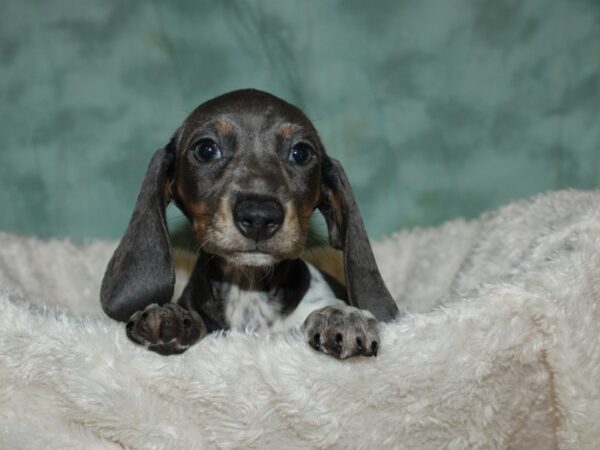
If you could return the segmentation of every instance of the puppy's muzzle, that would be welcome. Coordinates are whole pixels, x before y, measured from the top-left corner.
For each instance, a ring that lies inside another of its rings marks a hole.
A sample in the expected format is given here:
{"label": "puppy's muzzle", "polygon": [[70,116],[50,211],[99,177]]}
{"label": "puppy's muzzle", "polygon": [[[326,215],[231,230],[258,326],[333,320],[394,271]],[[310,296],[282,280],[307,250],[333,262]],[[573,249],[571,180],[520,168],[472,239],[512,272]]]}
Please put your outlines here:
{"label": "puppy's muzzle", "polygon": [[243,236],[256,241],[266,240],[272,237],[280,228],[284,220],[284,209],[280,202],[273,198],[260,196],[248,196],[239,198],[233,208],[233,218],[236,226]]}

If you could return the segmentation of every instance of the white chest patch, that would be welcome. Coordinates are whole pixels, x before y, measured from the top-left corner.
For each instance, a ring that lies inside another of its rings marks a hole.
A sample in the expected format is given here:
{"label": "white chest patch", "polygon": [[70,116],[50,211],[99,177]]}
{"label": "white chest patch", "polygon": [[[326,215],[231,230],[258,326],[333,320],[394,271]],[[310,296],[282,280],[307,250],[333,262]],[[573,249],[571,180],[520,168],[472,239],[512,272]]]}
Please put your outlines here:
{"label": "white chest patch", "polygon": [[271,292],[257,290],[243,289],[236,284],[224,283],[220,284],[220,291],[225,307],[225,319],[228,325],[232,329],[257,332],[266,331],[285,331],[302,324],[307,316],[313,311],[331,305],[344,305],[343,301],[336,298],[334,294],[320,272],[310,264],[306,263],[309,269],[311,278],[308,290],[300,302],[294,310],[285,315],[281,311],[282,304],[275,291]]}
{"label": "white chest patch", "polygon": [[275,321],[281,316],[280,305],[269,292],[242,289],[235,284],[223,283],[221,286],[221,293],[225,306],[225,318],[230,328],[245,331],[263,331],[268,330]]}
{"label": "white chest patch", "polygon": [[282,304],[275,291],[270,292],[258,290],[240,288],[237,284],[229,283],[221,283],[220,290],[225,308],[225,320],[230,329],[256,332],[267,331],[284,331],[302,325],[307,316],[316,309],[322,308],[333,305],[344,305],[343,301],[336,298],[333,292],[319,271],[305,261],[310,273],[310,284],[306,293],[294,310],[285,315],[281,312]]}

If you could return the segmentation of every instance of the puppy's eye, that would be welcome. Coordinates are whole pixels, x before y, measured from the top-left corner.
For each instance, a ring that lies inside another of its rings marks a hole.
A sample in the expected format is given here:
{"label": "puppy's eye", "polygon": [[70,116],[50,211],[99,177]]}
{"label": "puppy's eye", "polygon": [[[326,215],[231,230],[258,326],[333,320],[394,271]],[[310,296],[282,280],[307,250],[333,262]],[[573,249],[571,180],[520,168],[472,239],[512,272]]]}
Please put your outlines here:
{"label": "puppy's eye", "polygon": [[204,162],[208,162],[217,160],[221,159],[222,155],[221,151],[219,147],[213,140],[209,139],[203,139],[195,144],[192,150],[194,155],[199,161]]}
{"label": "puppy's eye", "polygon": [[311,148],[308,144],[304,143],[298,143],[293,146],[290,151],[288,159],[290,161],[300,165],[304,165],[308,163],[313,157],[313,153]]}

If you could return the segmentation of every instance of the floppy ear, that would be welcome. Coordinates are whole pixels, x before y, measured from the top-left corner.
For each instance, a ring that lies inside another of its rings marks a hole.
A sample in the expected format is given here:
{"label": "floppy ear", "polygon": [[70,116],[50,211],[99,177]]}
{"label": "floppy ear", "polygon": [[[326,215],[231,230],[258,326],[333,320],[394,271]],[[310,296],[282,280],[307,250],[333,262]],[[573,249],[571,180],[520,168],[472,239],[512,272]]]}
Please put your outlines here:
{"label": "floppy ear", "polygon": [[369,310],[378,320],[385,321],[391,320],[398,315],[398,309],[395,302],[384,283],[377,266],[360,213],[344,170],[338,161],[323,154],[322,185],[321,201],[318,207],[325,218],[328,227],[330,244],[335,248],[343,251],[346,286],[350,304],[359,308]]}
{"label": "floppy ear", "polygon": [[114,319],[126,322],[134,312],[141,310],[151,303],[162,304],[171,300],[173,293],[175,277],[171,246],[165,218],[165,209],[170,200],[169,195],[169,185],[173,175],[175,157],[174,138],[166,147],[155,152],[149,165],[138,196],[133,213],[126,231],[108,265],[102,283],[100,295],[103,310]]}

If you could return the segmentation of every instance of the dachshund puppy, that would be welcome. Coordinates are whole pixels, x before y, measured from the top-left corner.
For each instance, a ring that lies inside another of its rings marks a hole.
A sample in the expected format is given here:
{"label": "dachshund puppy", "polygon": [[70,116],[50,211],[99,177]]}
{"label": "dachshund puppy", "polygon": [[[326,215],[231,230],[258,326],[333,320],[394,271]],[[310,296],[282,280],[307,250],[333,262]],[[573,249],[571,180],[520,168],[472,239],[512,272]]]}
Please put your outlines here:
{"label": "dachshund puppy", "polygon": [[[315,349],[340,359],[357,355],[376,356],[379,344],[377,321],[388,321],[398,316],[398,308],[382,280],[346,176],[339,162],[328,156],[314,127],[301,110],[268,93],[249,89],[231,92],[204,103],[191,113],[166,146],[155,153],[149,165],[127,230],[108,265],[101,287],[101,305],[110,317],[127,323],[126,332],[131,340],[161,354],[180,353],[210,332],[221,329],[285,329],[301,324],[305,339]],[[187,285],[177,303],[171,303],[175,279],[172,251],[165,219],[165,208],[170,202],[174,203],[190,221],[202,248]],[[326,220],[331,247],[343,251],[346,288],[298,257],[304,249],[310,216],[318,208]]]}

